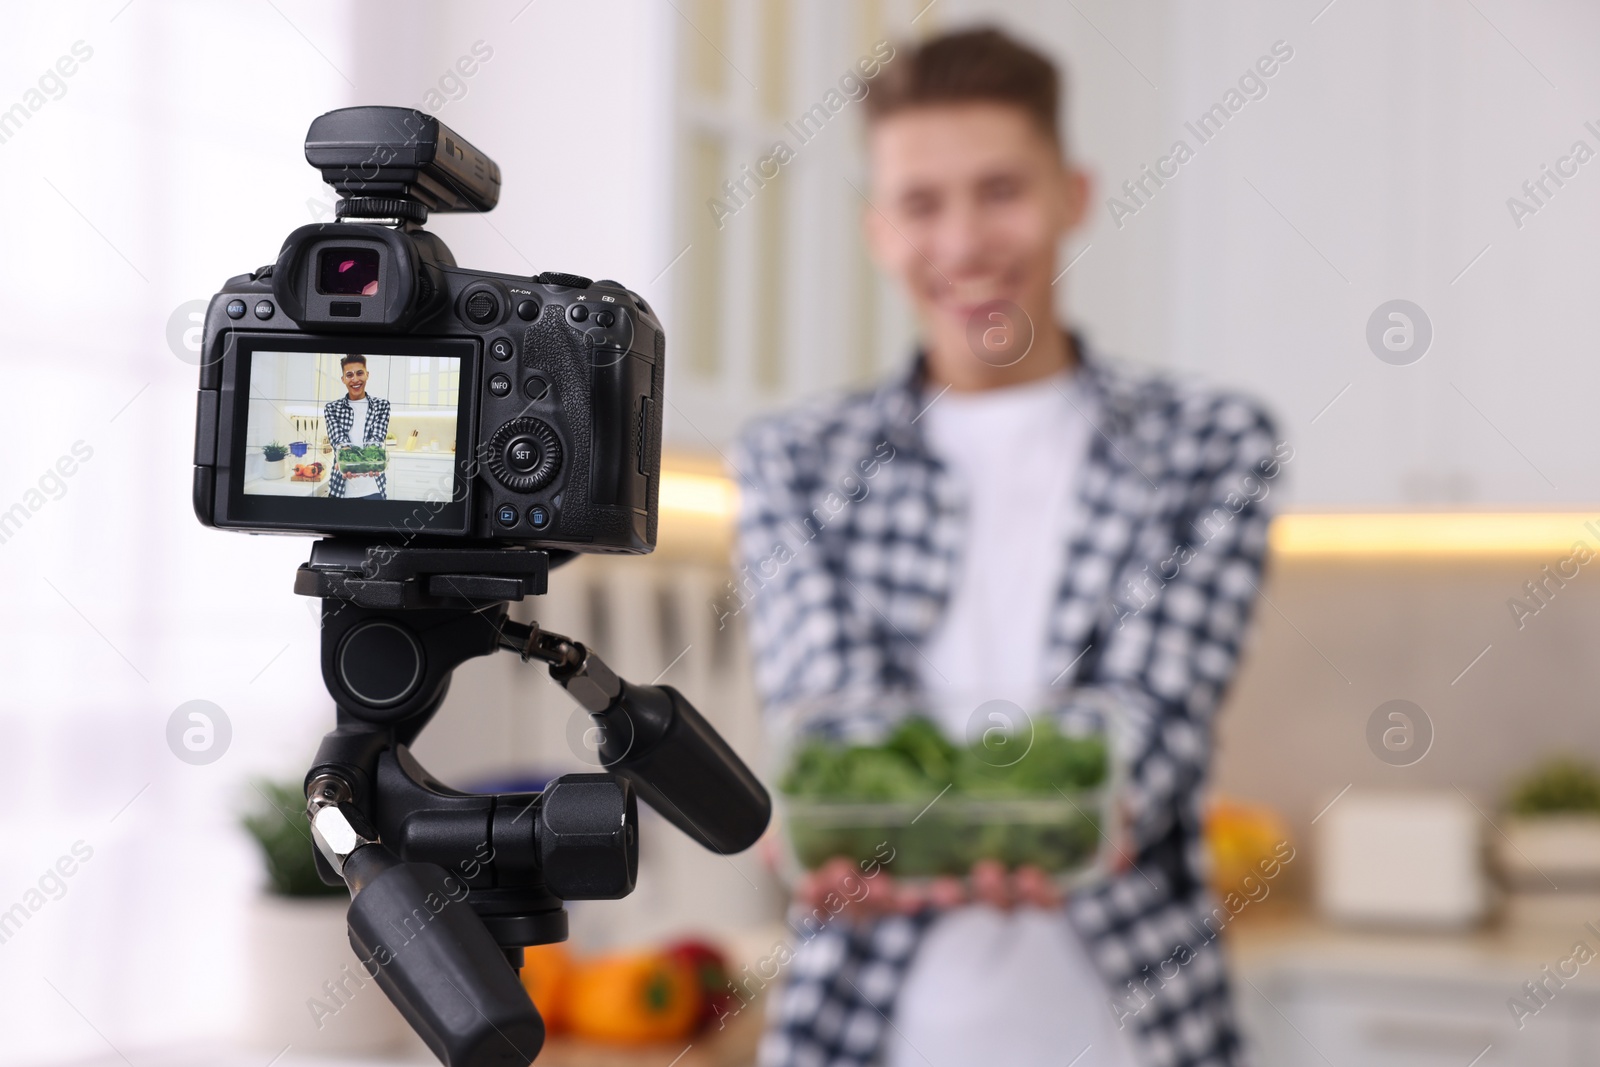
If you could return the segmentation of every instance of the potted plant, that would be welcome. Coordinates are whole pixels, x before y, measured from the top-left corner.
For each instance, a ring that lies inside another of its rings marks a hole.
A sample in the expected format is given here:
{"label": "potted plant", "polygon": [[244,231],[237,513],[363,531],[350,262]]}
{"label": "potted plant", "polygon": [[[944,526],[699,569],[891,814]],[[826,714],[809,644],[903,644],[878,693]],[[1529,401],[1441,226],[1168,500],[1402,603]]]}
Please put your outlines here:
{"label": "potted plant", "polygon": [[1568,758],[1556,758],[1543,763],[1512,786],[1499,859],[1511,887],[1516,890],[1576,892],[1600,890],[1600,771],[1590,764]]}
{"label": "potted plant", "polygon": [[265,471],[264,478],[271,480],[282,480],[285,476],[285,458],[289,452],[289,447],[280,442],[275,440],[265,444],[262,448],[262,452],[265,463]]}
{"label": "potted plant", "polygon": [[348,941],[345,918],[350,896],[342,886],[326,886],[317,874],[300,781],[254,781],[252,803],[240,822],[260,848],[268,880],[251,910],[249,977],[246,1036],[251,1043],[274,1050],[291,1043],[296,1049],[332,1053],[375,1054],[393,1051],[405,1042],[408,1031],[401,1017],[361,966]]}

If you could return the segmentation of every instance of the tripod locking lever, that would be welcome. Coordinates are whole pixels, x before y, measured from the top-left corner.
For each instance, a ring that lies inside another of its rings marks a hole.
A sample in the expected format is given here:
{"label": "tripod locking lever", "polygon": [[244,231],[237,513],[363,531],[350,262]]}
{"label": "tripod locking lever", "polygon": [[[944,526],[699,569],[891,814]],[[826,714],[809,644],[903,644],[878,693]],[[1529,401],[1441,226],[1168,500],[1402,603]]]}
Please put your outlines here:
{"label": "tripod locking lever", "polygon": [[728,744],[681,693],[669,686],[638,686],[619,677],[597,655],[575,640],[539,627],[506,620],[500,632],[500,646],[548,664],[550,676],[576,699],[599,728],[599,755],[603,768],[631,783],[639,796],[672,824],[708,849],[725,855],[744,851],[762,835],[771,817],[771,800],[764,787]]}
{"label": "tripod locking lever", "polygon": [[348,783],[332,774],[316,778],[308,789],[307,811],[318,850],[347,883],[352,895],[347,921],[349,939],[365,973],[372,977],[446,1067],[527,1067],[544,1042],[544,1024],[499,945],[467,902],[466,884],[434,863],[404,862],[379,841],[377,832],[351,799]]}

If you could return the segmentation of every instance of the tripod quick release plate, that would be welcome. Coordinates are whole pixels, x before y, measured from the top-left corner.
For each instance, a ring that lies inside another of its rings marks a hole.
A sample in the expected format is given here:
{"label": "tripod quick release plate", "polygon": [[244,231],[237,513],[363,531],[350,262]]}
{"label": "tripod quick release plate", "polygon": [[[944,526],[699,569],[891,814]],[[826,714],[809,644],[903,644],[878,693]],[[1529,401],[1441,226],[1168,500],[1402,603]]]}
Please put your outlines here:
{"label": "tripod quick release plate", "polygon": [[[362,607],[385,609],[461,607],[469,603],[513,601],[546,593],[551,554],[541,550],[516,548],[430,548],[402,547],[336,537],[315,542],[310,560],[297,570],[294,591],[299,595],[347,601]],[[570,554],[558,553],[562,562]]]}

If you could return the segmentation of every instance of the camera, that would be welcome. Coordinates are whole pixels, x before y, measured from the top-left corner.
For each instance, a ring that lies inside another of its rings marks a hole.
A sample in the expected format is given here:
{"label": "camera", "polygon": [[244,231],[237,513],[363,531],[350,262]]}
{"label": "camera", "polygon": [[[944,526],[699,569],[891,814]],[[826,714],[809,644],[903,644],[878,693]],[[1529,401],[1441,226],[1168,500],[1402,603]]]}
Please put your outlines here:
{"label": "camera", "polygon": [[407,108],[367,106],[334,110],[313,120],[305,140],[306,159],[340,195],[335,222],[302,226],[288,236],[275,263],[230,279],[208,304],[202,343],[193,500],[200,522],[219,528],[358,536],[423,545],[507,544],[581,552],[648,553],[656,541],[665,338],[649,304],[617,282],[555,272],[526,277],[460,268],[442,240],[421,228],[431,211],[490,211],[499,200],[500,172],[495,162],[429,114]]}
{"label": "camera", "polygon": [[[320,115],[307,131],[306,158],[340,195],[334,223],[303,226],[288,236],[274,264],[231,279],[209,304],[202,343],[193,504],[203,524],[235,530],[324,534],[295,575],[294,592],[321,599],[321,673],[337,714],[306,775],[306,812],[320,876],[351,891],[346,929],[364,969],[446,1067],[501,1067],[532,1062],[544,1040],[544,1024],[517,975],[525,947],[567,937],[566,899],[618,899],[636,886],[639,800],[707,849],[726,855],[751,847],[767,828],[772,802],[759,780],[695,707],[671,686],[630,684],[579,640],[509,616],[510,603],[546,593],[549,568],[579,552],[648,553],[656,541],[665,340],[646,301],[617,283],[552,272],[526,277],[461,269],[441,240],[421,228],[431,211],[490,211],[499,200],[497,164],[437,120],[411,108],[353,107]],[[410,748],[442,705],[457,666],[501,650],[543,667],[588,716],[602,773],[559,776],[538,793],[468,793],[446,786],[420,765]]]}

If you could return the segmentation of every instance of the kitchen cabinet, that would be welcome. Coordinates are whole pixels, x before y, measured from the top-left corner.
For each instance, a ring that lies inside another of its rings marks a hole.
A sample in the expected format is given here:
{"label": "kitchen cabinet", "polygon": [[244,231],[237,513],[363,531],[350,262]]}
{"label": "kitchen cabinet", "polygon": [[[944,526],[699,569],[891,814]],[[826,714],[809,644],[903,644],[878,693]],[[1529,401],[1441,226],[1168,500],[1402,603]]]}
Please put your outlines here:
{"label": "kitchen cabinet", "polygon": [[1537,1014],[1518,1019],[1507,1006],[1511,997],[1526,998],[1522,983],[1541,979],[1543,966],[1553,967],[1571,955],[1574,942],[1583,939],[1597,949],[1596,939],[1580,927],[1425,934],[1338,930],[1307,920],[1255,929],[1243,923],[1232,938],[1235,1000],[1254,1063],[1285,1067],[1590,1067],[1600,1062],[1600,972],[1600,960],[1589,964],[1557,989]]}
{"label": "kitchen cabinet", "polygon": [[395,500],[449,499],[453,492],[455,454],[450,452],[407,451],[392,446],[388,452],[388,499]]}

